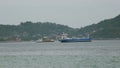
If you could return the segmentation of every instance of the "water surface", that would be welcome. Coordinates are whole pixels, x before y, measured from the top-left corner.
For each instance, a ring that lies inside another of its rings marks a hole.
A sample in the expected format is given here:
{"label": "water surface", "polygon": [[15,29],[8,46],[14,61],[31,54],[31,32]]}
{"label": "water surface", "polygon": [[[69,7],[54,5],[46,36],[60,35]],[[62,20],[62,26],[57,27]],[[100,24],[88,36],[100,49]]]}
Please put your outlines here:
{"label": "water surface", "polygon": [[62,43],[58,42],[50,43],[45,43],[27,42],[16,42],[0,43],[0,68],[119,68],[120,66],[120,40],[101,40],[97,41],[87,42],[67,43]]}

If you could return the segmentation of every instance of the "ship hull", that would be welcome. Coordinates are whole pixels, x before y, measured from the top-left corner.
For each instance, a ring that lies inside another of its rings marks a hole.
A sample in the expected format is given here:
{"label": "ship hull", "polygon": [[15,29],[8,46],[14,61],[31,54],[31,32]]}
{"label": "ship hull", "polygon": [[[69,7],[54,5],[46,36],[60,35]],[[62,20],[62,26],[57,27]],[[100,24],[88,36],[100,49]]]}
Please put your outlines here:
{"label": "ship hull", "polygon": [[62,42],[91,42],[91,38],[79,38],[75,39],[64,39],[58,41]]}

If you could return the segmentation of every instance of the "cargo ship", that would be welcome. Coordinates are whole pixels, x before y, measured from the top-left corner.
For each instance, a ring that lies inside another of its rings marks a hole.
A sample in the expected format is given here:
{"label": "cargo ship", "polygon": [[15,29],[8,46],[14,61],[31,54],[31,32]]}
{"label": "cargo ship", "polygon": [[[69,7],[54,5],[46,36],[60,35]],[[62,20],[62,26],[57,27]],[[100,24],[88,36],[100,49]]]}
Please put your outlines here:
{"label": "cargo ship", "polygon": [[58,40],[61,42],[91,42],[91,38],[67,38],[65,39]]}
{"label": "cargo ship", "polygon": [[58,41],[63,42],[91,42],[92,40],[93,39],[89,38],[89,34],[88,37],[80,38],[69,38],[68,39],[67,34],[62,34],[62,36],[60,40]]}

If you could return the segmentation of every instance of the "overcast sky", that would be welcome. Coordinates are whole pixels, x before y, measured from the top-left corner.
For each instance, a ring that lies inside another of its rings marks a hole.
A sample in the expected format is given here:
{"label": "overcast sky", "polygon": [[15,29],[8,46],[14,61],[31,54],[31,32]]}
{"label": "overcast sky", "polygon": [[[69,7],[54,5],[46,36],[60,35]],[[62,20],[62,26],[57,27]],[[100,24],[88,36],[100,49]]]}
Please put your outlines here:
{"label": "overcast sky", "polygon": [[120,14],[120,0],[0,0],[0,24],[21,24],[19,23],[27,21],[38,22],[44,22],[48,21],[49,22],[53,22],[55,23],[67,25],[71,27],[78,28],[82,27],[95,23],[97,23],[102,20],[112,18]]}

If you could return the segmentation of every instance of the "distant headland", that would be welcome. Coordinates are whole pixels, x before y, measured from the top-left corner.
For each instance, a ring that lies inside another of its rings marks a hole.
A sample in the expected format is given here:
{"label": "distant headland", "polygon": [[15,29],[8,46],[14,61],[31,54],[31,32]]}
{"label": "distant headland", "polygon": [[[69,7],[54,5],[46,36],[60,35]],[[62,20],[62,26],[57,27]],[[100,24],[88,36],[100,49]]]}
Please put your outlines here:
{"label": "distant headland", "polygon": [[57,39],[57,37],[63,33],[63,32],[69,34],[70,37],[82,37],[87,35],[88,34],[89,34],[91,38],[96,39],[120,39],[120,15],[119,15],[114,18],[104,20],[96,24],[89,25],[85,27],[81,28],[74,28],[64,25],[48,22],[38,22],[34,23],[30,21],[22,22],[21,24],[17,25],[2,25],[1,23],[0,28],[0,41],[25,41],[36,40],[45,36],[47,36],[49,38],[53,39]]}

